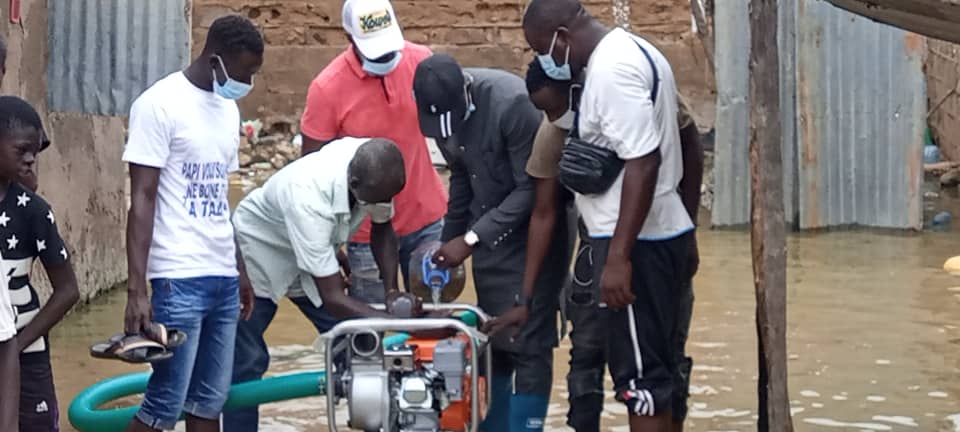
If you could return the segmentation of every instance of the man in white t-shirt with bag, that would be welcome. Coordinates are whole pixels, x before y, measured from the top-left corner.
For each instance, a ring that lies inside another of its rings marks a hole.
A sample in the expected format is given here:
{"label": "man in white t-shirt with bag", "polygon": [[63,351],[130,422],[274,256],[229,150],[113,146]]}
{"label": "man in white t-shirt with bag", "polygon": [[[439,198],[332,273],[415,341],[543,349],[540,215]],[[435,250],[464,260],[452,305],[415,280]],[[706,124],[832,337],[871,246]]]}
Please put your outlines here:
{"label": "man in white t-shirt with bag", "polygon": [[[652,44],[619,28],[611,30],[589,14],[578,0],[532,0],[523,19],[524,33],[546,74],[556,80],[568,80],[584,71],[586,79],[576,120],[561,161],[560,181],[576,192],[576,203],[589,232],[594,250],[595,281],[600,281],[602,297],[609,309],[608,361],[618,400],[628,405],[631,431],[662,431],[683,427],[673,423],[672,413],[681,396],[679,364],[675,354],[679,312],[690,272],[687,256],[693,241],[694,226],[677,191],[683,172],[677,117],[676,84],[668,61]],[[603,171],[587,170],[588,162],[600,162]]]}
{"label": "man in white t-shirt with bag", "polygon": [[[220,17],[211,24],[203,51],[191,65],[158,81],[140,95],[131,108],[128,142],[122,159],[130,165],[131,203],[127,229],[128,269],[129,274],[125,329],[128,334],[144,333],[155,322],[187,334],[186,342],[175,348],[172,359],[154,362],[142,405],[127,430],[134,432],[173,429],[183,411],[188,432],[220,432],[220,415],[229,391],[237,325],[243,303],[245,317],[250,315],[253,297],[252,290],[240,293],[234,236],[228,201],[228,173],[237,169],[241,116],[236,102],[253,88],[253,77],[263,63],[264,40],[252,22],[239,15]],[[147,296],[146,280],[152,285],[151,296]]]}

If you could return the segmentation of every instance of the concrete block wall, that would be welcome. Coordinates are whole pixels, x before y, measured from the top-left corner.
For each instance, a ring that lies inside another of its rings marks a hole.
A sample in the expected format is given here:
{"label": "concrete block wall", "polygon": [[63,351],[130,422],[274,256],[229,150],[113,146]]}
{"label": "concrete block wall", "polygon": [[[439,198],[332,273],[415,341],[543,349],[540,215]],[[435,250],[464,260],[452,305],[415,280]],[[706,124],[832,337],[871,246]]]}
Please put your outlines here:
{"label": "concrete block wall", "polygon": [[[259,117],[268,121],[291,121],[298,123],[309,82],[333,58],[341,52],[348,43],[341,25],[342,0],[194,0],[193,35],[195,54],[201,49],[209,26],[217,17],[230,13],[244,14],[254,20],[264,32],[267,48],[265,64],[253,93],[241,102],[244,117]],[[532,56],[522,35],[520,20],[527,0],[393,0],[394,7],[408,40],[430,46],[434,51],[449,53],[466,66],[496,67],[521,73]],[[631,13],[633,30],[657,44],[670,59],[684,95],[693,103],[700,124],[712,124],[714,82],[709,75],[702,48],[692,29],[688,0],[634,0]],[[612,22],[611,0],[583,0],[591,12],[608,22]]]}

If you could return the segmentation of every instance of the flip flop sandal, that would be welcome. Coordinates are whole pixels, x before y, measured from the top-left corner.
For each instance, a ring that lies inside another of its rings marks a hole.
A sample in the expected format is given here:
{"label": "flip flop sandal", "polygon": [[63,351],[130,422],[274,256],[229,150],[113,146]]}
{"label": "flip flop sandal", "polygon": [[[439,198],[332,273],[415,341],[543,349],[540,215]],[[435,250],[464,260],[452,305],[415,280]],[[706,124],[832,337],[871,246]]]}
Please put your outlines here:
{"label": "flip flop sandal", "polygon": [[142,335],[126,335],[121,333],[113,336],[106,342],[95,344],[90,348],[90,353],[92,357],[104,359],[118,359],[125,362],[132,363],[146,363],[167,360],[173,356],[173,352],[163,345]]}
{"label": "flip flop sandal", "polygon": [[162,345],[168,349],[172,349],[181,345],[186,341],[187,335],[181,331],[173,329],[167,329],[163,324],[157,323],[153,323],[149,329],[143,334],[148,338]]}
{"label": "flip flop sandal", "polygon": [[116,359],[116,355],[114,353],[116,345],[124,338],[125,334],[123,333],[117,333],[109,338],[108,341],[96,343],[90,347],[90,355],[95,358],[106,359]]}

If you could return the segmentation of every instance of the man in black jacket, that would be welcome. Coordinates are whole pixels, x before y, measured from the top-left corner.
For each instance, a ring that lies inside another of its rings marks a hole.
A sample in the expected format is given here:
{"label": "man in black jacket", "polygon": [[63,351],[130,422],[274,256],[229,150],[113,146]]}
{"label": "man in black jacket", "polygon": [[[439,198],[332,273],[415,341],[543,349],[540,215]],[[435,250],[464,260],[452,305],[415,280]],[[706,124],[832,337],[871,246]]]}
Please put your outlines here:
{"label": "man in black jacket", "polygon": [[544,263],[549,270],[538,276],[536,296],[527,299],[521,295],[529,220],[533,204],[534,186],[525,169],[542,115],[530,102],[522,79],[507,72],[489,69],[462,69],[452,57],[435,54],[418,65],[414,81],[414,94],[418,106],[420,126],[425,136],[435,138],[451,170],[449,203],[443,234],[444,243],[433,259],[441,266],[456,266],[472,255],[474,280],[480,307],[492,315],[498,315],[518,304],[528,305],[531,318],[522,332],[494,337],[494,366],[491,388],[493,400],[482,429],[486,431],[519,431],[542,430],[552,384],[552,350],[557,344],[557,317],[559,293],[568,276],[567,268],[572,248],[566,225],[558,224],[551,237],[566,247],[554,247]]}

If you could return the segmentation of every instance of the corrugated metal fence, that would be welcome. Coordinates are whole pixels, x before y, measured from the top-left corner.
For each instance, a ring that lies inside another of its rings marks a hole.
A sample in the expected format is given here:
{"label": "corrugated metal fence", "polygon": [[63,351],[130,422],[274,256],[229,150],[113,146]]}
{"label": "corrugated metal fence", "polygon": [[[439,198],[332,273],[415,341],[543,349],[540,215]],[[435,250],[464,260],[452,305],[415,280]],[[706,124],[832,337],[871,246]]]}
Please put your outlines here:
{"label": "corrugated metal fence", "polygon": [[[783,143],[785,198],[787,222],[801,229],[851,225],[921,229],[922,144],[927,104],[925,77],[923,71],[924,40],[918,36],[856,16],[820,0],[782,1],[779,40],[781,51],[781,77],[784,138]],[[749,31],[747,0],[726,0],[716,4],[718,106],[713,223],[720,226],[749,223],[749,86],[748,75]]]}
{"label": "corrugated metal fence", "polygon": [[90,113],[115,116],[126,116],[134,99],[147,87],[170,72],[180,69],[190,61],[190,13],[188,0],[48,0],[49,16],[48,104],[51,111]]}

